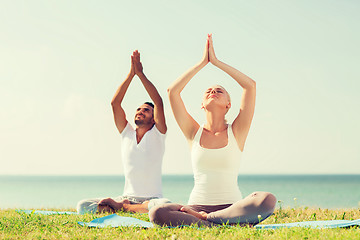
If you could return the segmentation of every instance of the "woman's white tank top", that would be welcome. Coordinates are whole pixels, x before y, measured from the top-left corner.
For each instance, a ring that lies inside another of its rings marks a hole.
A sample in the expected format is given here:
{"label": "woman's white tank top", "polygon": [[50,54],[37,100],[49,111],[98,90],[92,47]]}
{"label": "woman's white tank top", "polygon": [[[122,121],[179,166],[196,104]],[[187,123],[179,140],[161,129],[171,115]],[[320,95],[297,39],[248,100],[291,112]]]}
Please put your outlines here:
{"label": "woman's white tank top", "polygon": [[242,196],[237,183],[237,179],[240,166],[240,160],[242,152],[240,151],[232,130],[232,126],[228,124],[227,132],[228,138],[228,143],[225,147],[217,149],[208,149],[200,146],[200,139],[203,131],[203,127],[200,127],[195,136],[192,145],[191,154],[193,173],[194,171],[194,187],[191,193],[188,203],[190,205],[212,205],[231,204],[242,199]]}

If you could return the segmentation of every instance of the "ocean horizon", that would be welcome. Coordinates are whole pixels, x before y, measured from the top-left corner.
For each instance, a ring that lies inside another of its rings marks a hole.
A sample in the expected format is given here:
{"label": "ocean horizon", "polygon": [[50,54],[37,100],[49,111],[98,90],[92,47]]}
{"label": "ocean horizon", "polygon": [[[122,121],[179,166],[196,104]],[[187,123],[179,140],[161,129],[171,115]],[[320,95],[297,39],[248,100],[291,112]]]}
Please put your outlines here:
{"label": "ocean horizon", "polygon": [[[0,209],[6,209],[10,208],[17,209],[30,209],[43,208],[47,209],[56,208],[75,208],[78,201],[82,199],[101,197],[114,197],[122,195],[124,183],[124,176],[119,175],[5,175],[0,175]],[[303,174],[295,175],[248,175],[240,174],[238,178],[239,187],[244,197],[255,191],[266,191],[271,192],[277,197],[278,203],[278,207],[298,207],[321,208],[335,209],[348,208],[360,208],[360,175],[354,174],[329,174],[307,175]],[[162,179],[163,183],[163,196],[174,202],[182,204],[186,204],[193,186],[193,175],[163,175]]]}

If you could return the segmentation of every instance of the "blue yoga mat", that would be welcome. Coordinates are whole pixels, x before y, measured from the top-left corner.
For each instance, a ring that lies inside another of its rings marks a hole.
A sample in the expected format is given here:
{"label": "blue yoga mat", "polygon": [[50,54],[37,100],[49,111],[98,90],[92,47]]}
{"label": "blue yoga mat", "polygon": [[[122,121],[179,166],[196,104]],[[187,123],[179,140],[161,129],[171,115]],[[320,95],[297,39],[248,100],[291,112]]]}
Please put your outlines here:
{"label": "blue yoga mat", "polygon": [[256,225],[255,228],[258,229],[273,229],[286,228],[297,227],[312,228],[316,229],[333,228],[341,228],[353,226],[360,226],[360,219],[356,219],[358,220],[337,220],[317,221],[313,221],[299,222],[280,224],[260,225]]}
{"label": "blue yoga mat", "polygon": [[16,210],[16,211],[21,213],[21,212],[29,214],[35,214],[50,215],[54,215],[65,214],[69,215],[78,214],[77,212],[61,211],[52,211],[36,210]]}
{"label": "blue yoga mat", "polygon": [[90,227],[96,227],[100,228],[109,227],[119,227],[123,226],[130,227],[136,227],[151,228],[155,226],[152,223],[134,218],[130,217],[126,217],[118,216],[117,214],[113,214],[111,215],[95,219],[92,221],[87,223],[85,222],[78,222],[79,225]]}
{"label": "blue yoga mat", "polygon": [[[356,220],[337,220],[319,221],[315,221],[299,222],[280,224],[261,225],[257,225],[253,228],[258,229],[270,229],[289,228],[294,227],[315,228],[319,229],[326,228],[340,228],[354,226],[360,226],[360,219]],[[136,226],[138,227],[151,228],[155,226],[152,223],[134,218],[130,217],[124,217],[114,214],[108,216],[100,218],[95,219],[92,221],[87,223],[85,222],[78,222],[79,225],[90,227],[97,227],[101,228],[106,227]],[[219,225],[220,228],[223,225]]]}

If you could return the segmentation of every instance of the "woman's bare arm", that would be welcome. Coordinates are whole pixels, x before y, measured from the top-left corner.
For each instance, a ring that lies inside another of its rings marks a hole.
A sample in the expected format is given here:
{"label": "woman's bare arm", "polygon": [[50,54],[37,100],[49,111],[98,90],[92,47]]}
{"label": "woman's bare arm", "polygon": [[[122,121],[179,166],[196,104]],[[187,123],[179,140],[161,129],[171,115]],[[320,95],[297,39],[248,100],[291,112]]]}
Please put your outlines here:
{"label": "woman's bare arm", "polygon": [[209,46],[209,41],[207,40],[202,60],[197,64],[191,68],[176,80],[168,89],[168,94],[172,110],[176,120],[180,128],[185,136],[187,140],[192,141],[196,132],[199,128],[199,124],[195,121],[187,111],[185,106],[181,97],[181,93],[184,88],[188,83],[202,68],[206,66],[209,61],[209,56],[208,52]]}
{"label": "woman's bare arm", "polygon": [[254,112],[255,107],[256,89],[256,82],[238,70],[224,63],[217,59],[215,54],[213,44],[212,37],[210,34],[209,39],[209,58],[211,63],[215,66],[219,68],[231,76],[243,89],[243,94],[242,94],[240,110],[238,115],[235,119],[232,125],[232,128],[239,147],[241,151],[243,151],[245,143],[251,124]]}

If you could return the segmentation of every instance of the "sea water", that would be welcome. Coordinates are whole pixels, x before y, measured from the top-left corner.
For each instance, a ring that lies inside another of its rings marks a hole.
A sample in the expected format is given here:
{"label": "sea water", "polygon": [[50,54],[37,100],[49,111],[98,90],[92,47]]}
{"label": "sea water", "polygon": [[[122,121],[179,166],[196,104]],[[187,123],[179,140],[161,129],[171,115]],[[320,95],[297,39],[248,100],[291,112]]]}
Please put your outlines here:
{"label": "sea water", "polygon": [[[103,197],[115,197],[122,194],[124,183],[124,176],[0,176],[0,209],[13,208],[75,208],[77,203],[80,199]],[[255,191],[265,191],[272,192],[280,202],[277,206],[288,207],[305,207],[338,209],[339,208],[360,208],[360,175],[240,175],[238,178],[239,187],[244,197]],[[163,191],[164,197],[168,198],[177,203],[186,204],[193,185],[193,177],[190,175],[165,175],[163,178]]]}

